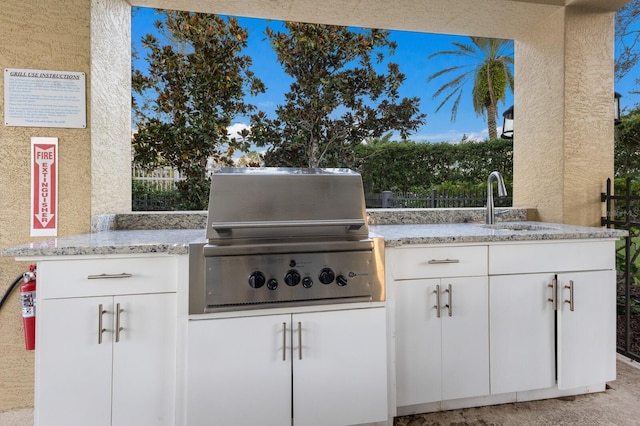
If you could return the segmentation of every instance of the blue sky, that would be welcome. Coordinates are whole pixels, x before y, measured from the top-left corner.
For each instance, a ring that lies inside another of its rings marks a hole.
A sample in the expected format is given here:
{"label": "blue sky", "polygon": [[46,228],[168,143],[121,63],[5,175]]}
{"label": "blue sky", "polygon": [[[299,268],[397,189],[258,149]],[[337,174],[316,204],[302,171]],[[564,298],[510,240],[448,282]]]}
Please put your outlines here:
{"label": "blue sky", "polygon": [[[400,96],[411,97],[420,97],[420,110],[427,115],[426,124],[419,128],[409,139],[418,142],[458,142],[465,134],[469,139],[484,140],[487,136],[486,119],[475,114],[472,107],[470,89],[463,95],[455,122],[450,121],[450,104],[445,105],[438,113],[434,112],[441,98],[433,100],[432,95],[442,84],[454,76],[444,76],[430,83],[427,82],[428,76],[442,69],[459,64],[460,60],[445,54],[428,60],[429,55],[438,51],[451,49],[451,41],[469,42],[469,38],[465,36],[453,36],[425,33],[392,31],[389,38],[397,43],[395,54],[386,59],[399,64],[400,69],[406,76],[406,80],[401,87]],[[248,100],[261,110],[272,116],[276,106],[284,102],[284,96],[291,81],[277,62],[276,57],[264,33],[266,26],[276,30],[280,29],[280,22],[249,18],[238,18],[240,24],[249,31],[248,47],[243,53],[252,57],[253,63],[252,69],[267,87],[267,92]],[[132,23],[132,40],[141,58],[146,54],[140,47],[140,39],[147,33],[155,33],[154,22],[157,18],[153,9],[140,8],[134,12]],[[624,80],[616,84],[616,90],[623,95],[621,107],[631,107],[638,102],[637,96],[627,93],[635,87],[634,81],[636,73],[631,72]],[[499,115],[498,126],[502,125],[502,112],[513,104],[513,93],[508,93],[506,101],[498,105]],[[239,130],[247,125],[249,121],[247,117],[238,117],[230,131]],[[136,67],[140,68],[143,64],[137,62]]]}

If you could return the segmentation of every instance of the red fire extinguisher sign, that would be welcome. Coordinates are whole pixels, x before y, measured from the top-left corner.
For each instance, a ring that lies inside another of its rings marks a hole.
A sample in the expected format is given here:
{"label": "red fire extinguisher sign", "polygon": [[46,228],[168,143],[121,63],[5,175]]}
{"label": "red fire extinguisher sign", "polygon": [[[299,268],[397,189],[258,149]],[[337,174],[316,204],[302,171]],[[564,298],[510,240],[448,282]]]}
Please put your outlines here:
{"label": "red fire extinguisher sign", "polygon": [[31,236],[57,236],[58,222],[57,212],[58,206],[58,139],[47,137],[32,137],[31,161],[32,175],[31,200]]}
{"label": "red fire extinguisher sign", "polygon": [[20,286],[20,292],[25,340],[25,346],[27,350],[34,350],[35,348],[36,307],[36,282],[35,265],[31,265],[29,272],[24,272],[23,279],[24,283]]}

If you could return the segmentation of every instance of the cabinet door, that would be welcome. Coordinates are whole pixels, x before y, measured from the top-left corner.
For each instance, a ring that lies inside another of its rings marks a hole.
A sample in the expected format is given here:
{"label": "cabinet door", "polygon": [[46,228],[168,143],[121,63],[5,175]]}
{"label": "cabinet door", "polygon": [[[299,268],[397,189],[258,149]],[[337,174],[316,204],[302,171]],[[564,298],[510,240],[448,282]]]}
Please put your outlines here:
{"label": "cabinet door", "polygon": [[554,387],[555,382],[555,348],[554,344],[555,326],[554,294],[552,285],[555,274],[531,274],[529,275],[490,276],[490,350],[491,394],[497,394]]}
{"label": "cabinet door", "polygon": [[442,400],[448,400],[489,394],[489,346],[488,323],[488,277],[467,277],[465,278],[449,278],[441,280],[442,330]]}
{"label": "cabinet door", "polygon": [[293,315],[293,354],[293,416],[295,426],[348,425],[386,421],[388,413],[386,351],[386,324],[384,308],[348,310],[299,314]]}
{"label": "cabinet door", "polygon": [[240,424],[268,426],[279,426],[291,424],[291,342],[290,315],[265,316],[190,321],[188,325],[187,382],[187,422],[189,426],[232,425]]}
{"label": "cabinet door", "polygon": [[[558,278],[558,388],[563,389],[571,389],[576,387],[602,383],[615,379],[616,371],[616,284],[615,270],[559,274]],[[571,290],[573,286],[573,310],[571,310]]]}
{"label": "cabinet door", "polygon": [[176,293],[164,293],[114,297],[114,307],[120,309],[118,341],[114,337],[113,350],[113,426],[166,425],[175,424],[174,408],[175,404],[176,310]]}
{"label": "cabinet door", "polygon": [[[113,310],[112,297],[91,297],[85,298],[40,300],[38,309],[35,398],[35,423],[39,426],[70,426],[79,425],[109,426],[111,422],[112,333]],[[99,307],[101,303],[106,312],[102,315],[104,327],[107,331],[102,334],[102,343],[99,342]]]}
{"label": "cabinet door", "polygon": [[441,340],[441,322],[436,309],[438,297],[436,293],[437,288],[441,290],[439,279],[424,279],[418,280],[395,281],[395,295],[396,299],[395,316],[395,331],[397,398],[397,406],[404,406],[442,400],[442,384],[441,369],[442,363]]}

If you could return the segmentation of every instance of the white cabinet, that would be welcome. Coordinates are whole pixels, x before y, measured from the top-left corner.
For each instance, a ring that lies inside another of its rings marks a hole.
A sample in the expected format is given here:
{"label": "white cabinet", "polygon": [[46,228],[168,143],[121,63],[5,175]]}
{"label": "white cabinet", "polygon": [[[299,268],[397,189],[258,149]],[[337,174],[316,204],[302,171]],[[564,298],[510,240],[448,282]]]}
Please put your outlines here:
{"label": "white cabinet", "polygon": [[[487,246],[466,246],[404,247],[387,250],[387,276],[394,280],[390,294],[394,303],[395,339],[396,406],[400,407],[417,406],[428,403],[483,396],[483,404],[490,401],[503,402],[517,398],[515,393],[546,389],[548,397],[570,390],[586,393],[591,385],[599,386],[615,377],[615,249],[613,240],[551,241],[492,243]],[[468,399],[458,404],[476,405],[480,400]]]}
{"label": "white cabinet", "polygon": [[488,271],[487,260],[487,246],[450,246],[428,247],[415,247],[407,246],[395,249],[387,249],[389,255],[385,257],[389,260],[386,265],[395,280],[473,276],[486,276]]}
{"label": "white cabinet", "polygon": [[36,352],[35,423],[40,426],[51,425],[78,425],[90,423],[96,425],[111,425],[111,412],[112,344],[110,338],[99,345],[97,335],[99,305],[110,306],[113,298],[102,298],[92,298],[41,300],[37,305],[38,323],[37,347]]}
{"label": "white cabinet", "polygon": [[558,333],[557,337],[558,353],[558,387],[563,390],[615,380],[616,374],[616,283],[615,270],[604,271],[582,272],[558,274]]}
{"label": "white cabinet", "polygon": [[552,285],[554,274],[530,274],[526,275],[490,276],[490,313],[491,393],[496,394],[537,389],[549,388],[555,385],[555,333],[554,304],[548,301],[553,295],[552,288],[546,286]]}
{"label": "white cabinet", "polygon": [[348,425],[377,422],[387,420],[386,318],[384,308],[297,314],[292,317],[293,341],[293,400],[294,426],[309,425]]}
{"label": "white cabinet", "polygon": [[[402,406],[469,397],[489,394],[489,359],[487,254],[486,246],[419,248],[394,250],[391,255],[394,281],[395,315],[395,329],[397,405]],[[405,279],[419,275],[421,279]]]}
{"label": "white cabinet", "polygon": [[615,297],[614,246],[612,241],[567,242],[490,246],[490,307],[491,393],[496,394],[548,388],[569,389],[602,383],[615,379]]}
{"label": "white cabinet", "polygon": [[[467,277],[462,278],[409,280],[396,283],[396,349],[397,405],[402,406],[489,394],[488,305],[487,277]],[[437,292],[441,293],[440,316],[437,315]]]}
{"label": "white cabinet", "polygon": [[296,426],[317,425],[347,425],[386,421],[387,415],[386,329],[384,308],[359,309],[190,321],[188,328],[187,401],[187,421],[190,426],[218,424],[252,424],[279,426],[292,423]]}
{"label": "white cabinet", "polygon": [[247,424],[252,425],[285,425],[291,422],[291,316],[287,315],[265,316],[190,321],[188,327],[187,378],[187,423],[191,426]]}
{"label": "white cabinet", "polygon": [[[36,351],[35,422],[37,426],[110,425],[175,425],[176,304],[175,283],[171,274],[166,274],[170,259],[138,259],[51,261],[38,262],[38,318]],[[143,293],[155,289],[165,290],[173,285],[174,293]],[[73,287],[82,287],[83,297],[78,297]]]}

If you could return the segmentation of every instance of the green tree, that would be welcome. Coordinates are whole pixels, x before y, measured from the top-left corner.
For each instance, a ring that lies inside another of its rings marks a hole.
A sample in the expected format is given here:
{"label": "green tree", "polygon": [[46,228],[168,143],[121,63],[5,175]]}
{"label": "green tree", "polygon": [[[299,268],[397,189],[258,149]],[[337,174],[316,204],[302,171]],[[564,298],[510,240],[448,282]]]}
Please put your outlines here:
{"label": "green tree", "polygon": [[254,151],[250,151],[240,157],[236,163],[237,167],[260,167],[264,164],[261,156],[259,152]]}
{"label": "green tree", "polygon": [[240,54],[247,44],[247,31],[233,18],[224,19],[216,15],[178,11],[158,11],[164,17],[155,22],[156,27],[167,36],[168,41],[163,43],[150,33],[142,39],[147,54],[148,72],[134,69],[132,73],[132,88],[144,101],[134,103],[134,119],[136,130],[133,140],[136,162],[148,167],[168,164],[178,169],[187,179],[178,183],[185,209],[206,209],[209,182],[206,171],[207,162],[211,157],[217,164],[230,164],[235,149],[247,149],[247,141],[229,138],[227,129],[235,115],[249,115],[256,108],[243,100],[246,92],[253,94],[264,92],[264,85],[250,70],[251,58]]}
{"label": "green tree", "polygon": [[621,117],[621,123],[616,128],[616,134],[614,154],[615,170],[616,177],[635,177],[640,176],[640,108],[636,108],[627,114]]}
{"label": "green tree", "polygon": [[437,56],[447,55],[469,59],[463,63],[447,68],[434,73],[428,77],[428,82],[445,75],[455,75],[452,79],[443,84],[433,95],[434,99],[444,95],[443,99],[436,109],[436,113],[449,101],[453,99],[451,110],[451,121],[455,121],[462,94],[467,90],[469,81],[473,83],[471,90],[473,107],[477,115],[487,117],[489,139],[497,139],[497,103],[504,100],[508,89],[513,90],[514,79],[511,69],[513,65],[513,41],[480,37],[470,37],[471,43],[453,42],[454,50],[445,50],[436,52],[430,55],[430,59]]}
{"label": "green tree", "polygon": [[640,41],[640,0],[633,0],[620,9],[616,14],[615,38],[616,46],[615,75],[616,80],[621,79],[635,67],[640,59],[640,51],[639,47]]}
{"label": "green tree", "polygon": [[419,98],[400,98],[398,90],[405,78],[397,64],[387,63],[386,73],[378,73],[375,66],[384,62],[385,53],[393,54],[396,44],[388,40],[388,31],[371,29],[353,31],[345,27],[285,22],[286,32],[275,32],[268,28],[266,33],[284,71],[294,80],[285,96],[285,103],[276,109],[276,118],[271,118],[263,113],[253,114],[251,122],[252,132],[249,139],[259,146],[270,146],[265,156],[265,164],[272,165],[313,167],[344,166],[353,163],[353,148],[367,138],[377,138],[390,131],[398,131],[403,139],[425,121],[426,115],[419,113]]}

